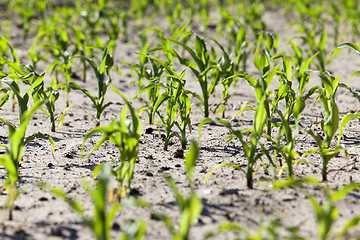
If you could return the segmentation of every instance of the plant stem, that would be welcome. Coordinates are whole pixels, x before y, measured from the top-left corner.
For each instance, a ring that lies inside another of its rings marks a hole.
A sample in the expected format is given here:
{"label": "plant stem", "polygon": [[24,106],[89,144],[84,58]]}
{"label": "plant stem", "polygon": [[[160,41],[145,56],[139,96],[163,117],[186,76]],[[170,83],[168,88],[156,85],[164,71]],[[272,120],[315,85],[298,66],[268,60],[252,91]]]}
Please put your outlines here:
{"label": "plant stem", "polygon": [[52,121],[51,124],[51,132],[55,132],[55,121]]}
{"label": "plant stem", "polygon": [[206,75],[201,78],[203,79],[199,79],[201,86],[201,88],[203,96],[204,112],[204,116],[205,118],[209,117],[209,111],[208,96],[207,81],[207,77]]}
{"label": "plant stem", "polygon": [[321,158],[323,158],[322,169],[322,181],[325,182],[327,181],[327,164],[329,160],[328,157],[324,156]]}
{"label": "plant stem", "polygon": [[251,164],[248,164],[247,169],[246,176],[247,182],[247,186],[249,189],[253,189],[253,180],[252,176],[253,172],[252,166],[249,165]]}

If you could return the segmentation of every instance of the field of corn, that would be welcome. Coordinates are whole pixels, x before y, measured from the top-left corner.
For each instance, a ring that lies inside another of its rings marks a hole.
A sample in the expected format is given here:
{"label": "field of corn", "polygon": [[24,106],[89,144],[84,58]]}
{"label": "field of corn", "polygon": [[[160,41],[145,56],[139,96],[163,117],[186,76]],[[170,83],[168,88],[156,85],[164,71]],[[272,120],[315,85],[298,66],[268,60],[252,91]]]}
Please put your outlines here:
{"label": "field of corn", "polygon": [[223,239],[360,239],[360,127],[360,2],[353,0],[326,1],[210,0],[1,0],[0,8],[0,239],[97,239],[148,240]]}

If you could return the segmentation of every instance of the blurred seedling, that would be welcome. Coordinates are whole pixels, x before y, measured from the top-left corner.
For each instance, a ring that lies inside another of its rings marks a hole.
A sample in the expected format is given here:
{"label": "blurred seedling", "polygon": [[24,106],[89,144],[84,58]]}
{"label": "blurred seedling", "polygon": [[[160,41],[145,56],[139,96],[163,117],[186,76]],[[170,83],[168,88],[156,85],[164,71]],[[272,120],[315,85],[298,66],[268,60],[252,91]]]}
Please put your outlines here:
{"label": "blurred seedling", "polygon": [[[278,181],[274,186],[275,189],[281,189],[289,187],[295,187],[301,192],[305,193],[311,204],[315,213],[317,225],[318,240],[334,239],[336,238],[343,239],[349,231],[352,228],[356,227],[360,221],[360,215],[355,216],[349,220],[342,226],[340,232],[339,230],[337,234],[333,233],[334,229],[334,225],[340,215],[340,210],[336,207],[336,203],[342,199],[350,193],[360,187],[360,183],[352,183],[344,187],[337,190],[333,190],[318,184],[317,180],[310,178],[297,179],[289,178],[288,180]],[[303,185],[304,183],[311,184],[322,190],[325,195],[325,200],[317,200],[315,196],[314,196],[307,191]]]}
{"label": "blurred seedling", "polygon": [[52,152],[54,154],[55,147],[54,142],[51,137],[46,135],[42,133],[37,133],[27,137],[25,137],[27,128],[29,123],[36,111],[40,108],[44,101],[37,101],[30,108],[25,110],[22,116],[22,120],[19,127],[17,128],[12,124],[5,119],[0,117],[0,121],[6,124],[9,130],[8,140],[7,144],[1,144],[0,146],[5,147],[5,154],[0,157],[0,164],[4,166],[7,172],[7,178],[4,184],[4,188],[7,194],[6,206],[9,210],[9,220],[13,219],[12,211],[14,202],[18,196],[19,192],[16,185],[19,177],[19,169],[21,165],[25,151],[24,147],[31,141],[37,137],[46,138],[50,141],[53,147]]}
{"label": "blurred seedling", "polygon": [[[86,191],[91,197],[93,204],[93,212],[92,216],[88,217],[83,206],[83,204],[70,197],[64,190],[56,187],[51,187],[45,184],[39,184],[41,189],[51,192],[58,197],[64,199],[75,212],[79,215],[86,226],[90,228],[96,240],[108,240],[112,239],[111,231],[113,224],[114,218],[119,211],[124,206],[134,206],[149,207],[149,205],[142,201],[134,199],[130,199],[126,202],[122,203],[115,203],[109,206],[108,202],[110,178],[112,170],[111,166],[107,164],[101,164],[96,167],[94,171],[94,177],[96,180],[96,187],[91,186],[89,182],[84,180],[82,183]],[[125,229],[121,239],[142,239],[145,232],[145,222],[139,221],[132,224]],[[130,226],[133,231],[128,230]]]}
{"label": "blurred seedling", "polygon": [[199,149],[196,143],[192,141],[189,148],[189,151],[185,159],[186,172],[187,178],[190,188],[190,193],[186,196],[183,195],[176,184],[174,179],[169,176],[165,176],[169,186],[171,189],[175,197],[177,206],[179,207],[180,213],[180,221],[176,225],[170,217],[163,213],[155,212],[151,215],[152,219],[160,220],[164,222],[173,240],[186,240],[190,239],[190,231],[191,227],[197,220],[202,211],[202,201],[197,195],[193,187],[192,182],[192,178],[196,160],[198,159]]}
{"label": "blurred seedling", "polygon": [[207,234],[204,239],[212,239],[221,237],[221,234],[229,232],[234,232],[238,238],[236,239],[257,240],[285,239],[302,240],[306,239],[300,236],[297,227],[289,227],[285,225],[285,224],[278,220],[272,220],[270,221],[264,222],[259,225],[256,232],[254,233],[243,227],[240,224],[232,222],[227,222],[220,224],[216,230]]}

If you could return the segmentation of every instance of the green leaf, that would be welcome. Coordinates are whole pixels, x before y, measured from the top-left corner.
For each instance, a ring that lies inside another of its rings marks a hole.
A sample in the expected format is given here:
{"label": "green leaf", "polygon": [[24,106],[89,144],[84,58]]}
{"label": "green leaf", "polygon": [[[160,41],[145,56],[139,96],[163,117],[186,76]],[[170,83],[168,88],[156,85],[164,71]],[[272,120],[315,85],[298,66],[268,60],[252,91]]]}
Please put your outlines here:
{"label": "green leaf", "polygon": [[170,39],[170,41],[171,41],[183,47],[191,56],[195,62],[198,67],[201,73],[202,72],[205,70],[205,66],[203,62],[202,61],[192,49],[184,44],[175,40]]}
{"label": "green leaf", "polygon": [[337,235],[338,238],[341,239],[342,239],[349,229],[355,227],[359,225],[360,219],[360,215],[358,215],[354,217],[349,220],[348,221],[342,228],[342,229]]}
{"label": "green leaf", "polygon": [[360,112],[358,112],[354,114],[349,113],[344,116],[341,121],[339,133],[338,140],[338,145],[337,143],[338,147],[340,145],[340,141],[342,136],[343,130],[347,123],[351,120],[355,118],[356,118],[360,117]]}
{"label": "green leaf", "polygon": [[246,106],[248,102],[246,100],[241,106],[240,110],[234,114],[235,115],[231,118],[230,122],[233,121],[236,117],[237,116],[243,112],[243,111],[248,110],[252,110],[256,111],[256,108],[250,107],[246,107]]}
{"label": "green leaf", "polygon": [[340,200],[351,191],[355,190],[356,189],[360,188],[360,183],[352,183],[339,190],[337,190],[333,195],[332,193],[331,200],[334,202],[336,202]]}
{"label": "green leaf", "polygon": [[345,43],[343,43],[337,46],[335,49],[348,47],[353,49],[353,51],[354,49],[356,53],[360,54],[360,47],[357,45],[353,43],[349,42]]}
{"label": "green leaf", "polygon": [[222,164],[221,164],[213,168],[206,176],[204,180],[204,183],[207,183],[208,180],[213,173],[218,169],[222,167],[232,167],[243,172],[244,173],[246,172],[239,166],[234,164],[224,163]]}
{"label": "green leaf", "polygon": [[63,123],[66,112],[72,107],[75,105],[71,105],[69,106],[65,109],[65,110],[60,113],[60,116],[57,128],[59,130]]}
{"label": "green leaf", "polygon": [[199,125],[198,136],[199,134],[199,147],[201,147],[201,131],[204,124],[211,122],[213,122],[213,120],[209,118],[205,118]]}
{"label": "green leaf", "polygon": [[327,33],[325,28],[323,28],[322,31],[321,38],[320,36],[320,41],[318,45],[318,46],[320,50],[324,50],[326,47],[326,43]]}
{"label": "green leaf", "polygon": [[152,122],[153,122],[155,114],[158,109],[163,102],[166,101],[169,97],[167,92],[164,92],[157,100],[153,107],[152,116],[151,115]]}
{"label": "green leaf", "polygon": [[187,170],[187,174],[189,182],[191,182],[192,177],[193,173],[193,169],[195,165],[195,162],[198,158],[199,153],[199,149],[197,145],[194,141],[191,141],[190,147],[187,155],[185,159],[185,165]]}
{"label": "green leaf", "polygon": [[302,96],[301,98],[300,96],[296,98],[295,105],[293,111],[294,115],[296,119],[300,119],[299,118],[302,112],[305,108],[305,102],[302,98]]}
{"label": "green leaf", "polygon": [[320,53],[318,52],[316,53],[312,56],[313,57],[308,58],[304,64],[300,69],[299,74],[301,76],[303,76],[304,73],[309,70],[310,63],[314,60],[313,59]]}
{"label": "green leaf", "polygon": [[300,186],[305,183],[317,184],[318,182],[318,180],[314,177],[295,178],[293,178],[291,177],[291,178],[284,180],[276,181],[274,184],[274,188],[277,189],[281,189],[289,187]]}
{"label": "green leaf", "polygon": [[90,98],[90,99],[93,103],[96,108],[98,106],[98,102],[96,98],[92,96],[90,92],[86,89],[81,88],[77,83],[73,82],[69,82],[68,84],[70,88],[74,89],[75,90],[79,90],[83,92],[86,96]]}
{"label": "green leaf", "polygon": [[254,126],[254,133],[255,133],[257,138],[261,138],[260,137],[262,134],[264,125],[267,119],[267,114],[265,106],[266,98],[267,100],[266,95],[264,95],[258,104],[255,115]]}

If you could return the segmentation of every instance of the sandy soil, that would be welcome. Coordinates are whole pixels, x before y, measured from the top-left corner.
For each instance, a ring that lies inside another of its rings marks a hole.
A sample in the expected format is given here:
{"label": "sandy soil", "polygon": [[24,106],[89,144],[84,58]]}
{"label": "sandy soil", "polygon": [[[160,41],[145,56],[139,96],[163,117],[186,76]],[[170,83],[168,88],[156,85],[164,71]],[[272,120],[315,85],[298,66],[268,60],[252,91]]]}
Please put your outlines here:
{"label": "sandy soil", "polygon": [[[41,139],[33,140],[27,147],[20,173],[19,186],[23,191],[15,202],[14,221],[7,220],[7,213],[5,209],[1,212],[0,231],[0,239],[93,239],[90,230],[82,223],[81,219],[63,200],[37,188],[33,184],[42,182],[63,188],[72,197],[80,201],[90,215],[92,210],[91,200],[82,186],[83,179],[93,182],[92,177],[93,169],[99,164],[105,162],[114,162],[118,156],[118,150],[110,143],[106,143],[101,150],[97,151],[84,161],[79,162],[80,148],[85,134],[94,127],[94,121],[83,111],[76,106],[69,110],[62,128],[54,133],[50,132],[50,124],[45,114],[39,111],[31,122],[27,131],[29,135],[38,132],[47,133],[54,139],[56,146],[55,154],[57,161],[53,160],[51,154],[51,146],[48,141]],[[203,183],[204,178],[211,169],[221,163],[247,164],[240,142],[234,140],[224,143],[229,133],[222,125],[204,125],[201,136],[202,143],[200,156],[196,164],[194,179],[194,187],[204,206],[200,218],[191,230],[191,239],[202,239],[208,233],[215,230],[220,224],[229,221],[238,223],[250,232],[255,232],[259,226],[271,221],[281,221],[284,225],[298,228],[301,236],[311,239],[316,239],[316,215],[305,192],[311,193],[318,201],[325,201],[325,196],[321,188],[308,185],[304,186],[304,192],[294,188],[279,190],[273,190],[273,168],[267,173],[261,166],[255,177],[254,190],[247,189],[244,174],[231,168],[222,168],[216,171],[207,183]],[[164,223],[151,219],[151,211],[164,212],[178,222],[179,213],[174,197],[164,178],[164,173],[172,176],[183,193],[188,190],[183,159],[173,156],[180,146],[179,142],[173,142],[168,151],[163,151],[162,142],[155,127],[146,123],[147,117],[144,113],[141,117],[143,122],[139,156],[136,163],[135,174],[132,184],[135,196],[152,204],[150,209],[124,207],[116,216],[113,227],[113,235],[118,236],[128,223],[135,220],[145,220],[147,229],[145,239],[170,239],[170,235]],[[332,160],[329,165],[329,181],[320,185],[338,189],[350,183],[360,181],[358,156],[360,151],[355,148],[347,159],[342,155]],[[360,191],[354,191],[336,204],[341,214],[335,223],[334,234],[349,219],[360,213]],[[359,69],[360,57],[354,54],[348,55],[345,50],[330,64],[329,69],[335,75],[342,73],[341,82],[347,82],[350,75]],[[228,120],[237,112],[244,101],[255,101],[252,89],[241,79],[236,90],[230,100],[226,114]],[[300,176],[312,175],[321,180],[321,158],[317,155],[309,155],[303,162],[296,165],[295,175]],[[115,75],[113,83],[129,98],[135,96],[138,87],[129,84],[133,80],[129,73],[129,67],[121,66],[125,76]],[[117,65],[124,61],[135,63],[138,58],[136,54],[137,48],[133,45],[119,41],[115,57]],[[337,99],[342,116],[351,111],[357,111],[360,106],[359,102],[344,90],[339,89]],[[307,108],[303,115],[301,122],[303,126],[318,129],[323,107],[317,103],[312,109]],[[345,129],[345,138],[342,142],[348,149],[358,143],[359,128],[357,120],[353,120]],[[274,19],[268,28],[278,30],[282,37],[293,32],[286,24],[286,18],[278,18],[279,12],[270,12],[264,17]],[[80,92],[72,91],[70,95],[71,102],[78,104],[91,112],[96,112],[90,101]],[[303,132],[297,139],[296,150],[302,152],[316,147],[312,138]],[[201,111],[195,105],[196,99],[192,108],[192,122],[193,130],[190,138],[198,139],[198,127],[203,118]],[[101,124],[105,126],[114,118],[118,116],[122,107],[118,105],[114,105],[105,110]],[[242,129],[252,126],[253,115],[249,112],[237,117],[233,124]],[[1,114],[12,123],[18,124],[18,112],[12,112],[8,102]],[[80,86],[86,87],[91,92],[96,92],[95,79],[90,71],[87,83],[78,82]],[[118,95],[110,89],[106,98],[116,101],[123,102]],[[7,127],[3,125],[0,129],[0,141],[6,143]],[[57,112],[61,112],[66,106],[62,95],[57,104]],[[101,136],[97,135],[87,142],[86,150],[90,149]],[[221,97],[221,85],[210,99],[214,102]],[[355,227],[346,239],[360,235],[360,227]],[[236,234],[230,232],[216,239],[233,239]],[[0,167],[0,184],[7,176],[4,168]],[[356,78],[349,84],[356,89],[360,89],[360,84]],[[199,89],[198,83],[190,81],[187,87]],[[319,80],[314,75],[309,86],[318,84]],[[212,29],[207,29],[202,35],[206,36],[214,34]],[[285,37],[283,37],[280,50],[287,48]],[[256,71],[249,61],[249,74]],[[5,202],[6,196],[4,192],[0,197],[0,203]],[[134,107],[140,107],[140,102],[133,100]],[[144,133],[147,128],[155,129],[152,133]],[[19,55],[27,53],[19,50]],[[287,178],[285,173],[280,178]],[[312,98],[307,104],[311,105]]]}

